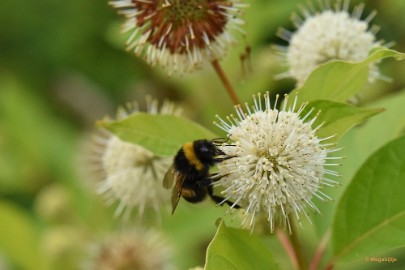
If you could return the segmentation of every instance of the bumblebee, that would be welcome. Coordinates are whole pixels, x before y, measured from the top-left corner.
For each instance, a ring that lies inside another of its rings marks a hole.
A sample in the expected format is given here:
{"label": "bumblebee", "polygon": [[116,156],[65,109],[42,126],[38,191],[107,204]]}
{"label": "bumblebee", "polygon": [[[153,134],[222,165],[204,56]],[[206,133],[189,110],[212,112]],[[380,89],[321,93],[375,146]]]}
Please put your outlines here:
{"label": "bumblebee", "polygon": [[240,208],[239,206],[219,196],[213,195],[213,188],[211,184],[222,177],[218,174],[214,173],[210,174],[209,169],[213,166],[223,161],[232,157],[227,156],[216,146],[222,141],[218,140],[197,140],[185,144],[181,147],[174,158],[174,163],[165,175],[163,182],[163,186],[168,189],[173,186],[171,195],[172,213],[173,215],[181,196],[187,201],[193,203],[197,203],[203,201],[207,195],[215,202],[220,205],[226,203],[234,208]]}

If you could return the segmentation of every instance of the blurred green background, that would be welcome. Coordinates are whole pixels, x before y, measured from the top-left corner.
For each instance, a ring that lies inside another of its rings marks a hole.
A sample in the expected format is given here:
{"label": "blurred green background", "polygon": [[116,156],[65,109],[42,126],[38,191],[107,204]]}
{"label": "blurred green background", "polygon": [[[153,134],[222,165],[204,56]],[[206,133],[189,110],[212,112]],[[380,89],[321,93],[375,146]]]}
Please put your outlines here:
{"label": "blurred green background", "polygon": [[[124,51],[125,35],[120,34],[121,19],[106,1],[84,0],[57,1],[45,0],[25,1],[21,0],[2,0],[0,4],[0,269],[78,269],[85,258],[86,246],[101,235],[110,234],[119,226],[119,221],[113,218],[114,207],[109,208],[89,190],[82,172],[86,165],[81,156],[83,146],[94,127],[94,122],[107,114],[114,115],[116,106],[134,100],[144,101],[145,94],[160,99],[169,98],[185,108],[185,114],[219,133],[212,123],[215,114],[223,115],[231,112],[233,107],[212,68],[208,66],[190,75],[168,77],[159,68],[151,68],[140,59]],[[292,80],[275,81],[273,76],[285,70],[278,65],[272,44],[286,44],[275,35],[278,27],[292,28],[289,18],[291,12],[296,11],[298,1],[257,0],[251,2],[245,13],[247,37],[242,39],[239,46],[231,49],[223,65],[242,100],[250,101],[252,94],[261,91],[287,93],[295,86]],[[223,215],[225,209],[215,208],[208,202],[200,206],[181,205],[175,216],[166,213],[160,226],[175,249],[175,264],[182,269],[204,264],[204,252],[215,231],[215,219]],[[404,18],[405,0],[366,1],[366,16],[374,9],[379,12],[373,23],[382,26],[377,38],[395,42],[393,49],[405,52]],[[384,100],[385,96],[393,97],[405,87],[404,63],[388,60],[381,64],[382,73],[392,78],[392,83],[378,82],[368,88],[361,105]],[[252,70],[243,75],[239,58],[246,44],[252,47],[251,62]],[[268,238],[268,244],[280,258],[286,257],[274,239]],[[305,239],[312,251],[318,239],[309,228]],[[345,164],[349,177],[360,164],[355,164]],[[352,5],[360,1],[352,1]],[[379,266],[367,265],[371,268]]]}

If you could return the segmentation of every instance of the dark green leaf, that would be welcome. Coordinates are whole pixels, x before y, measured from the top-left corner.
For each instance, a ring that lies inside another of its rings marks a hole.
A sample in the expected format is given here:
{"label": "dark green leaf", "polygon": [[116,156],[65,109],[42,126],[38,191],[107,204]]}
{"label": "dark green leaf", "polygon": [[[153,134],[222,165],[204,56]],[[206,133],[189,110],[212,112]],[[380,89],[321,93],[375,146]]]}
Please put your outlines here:
{"label": "dark green leaf", "polygon": [[377,253],[394,249],[400,247],[405,246],[405,205],[404,201],[405,179],[405,137],[403,136],[387,144],[370,157],[361,167],[348,187],[340,201],[337,210],[333,226],[333,235],[334,261],[341,261],[362,259],[366,256],[371,256]]}
{"label": "dark green leaf", "polygon": [[[405,94],[405,90],[399,93],[370,104],[369,109],[373,108],[385,108],[384,112],[373,117],[365,123],[350,130],[340,139],[339,144],[345,148],[338,155],[348,157],[342,161],[343,166],[339,166],[338,171],[344,176],[338,180],[343,185],[335,189],[328,189],[328,195],[338,201],[348,183],[353,177],[355,173],[370,155],[388,142],[398,137],[405,132],[405,118],[397,117],[404,114]],[[330,225],[334,215],[336,203],[330,203],[326,204],[319,204],[317,205],[323,215],[316,215],[312,218],[318,233],[323,234]]]}

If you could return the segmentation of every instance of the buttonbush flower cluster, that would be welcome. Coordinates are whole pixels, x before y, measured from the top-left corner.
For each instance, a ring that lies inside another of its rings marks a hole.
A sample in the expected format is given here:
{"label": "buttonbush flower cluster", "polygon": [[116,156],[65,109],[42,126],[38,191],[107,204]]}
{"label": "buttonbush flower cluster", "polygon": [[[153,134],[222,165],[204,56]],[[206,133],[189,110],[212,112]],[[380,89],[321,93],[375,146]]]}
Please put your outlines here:
{"label": "buttonbush flower cluster", "polygon": [[244,207],[246,215],[242,223],[249,222],[249,226],[253,228],[256,215],[265,214],[270,224],[270,229],[273,233],[275,222],[280,219],[291,231],[289,217],[292,213],[299,221],[302,214],[309,218],[305,210],[308,206],[315,212],[320,212],[312,201],[313,196],[323,201],[332,199],[322,191],[324,186],[335,186],[338,182],[328,179],[326,175],[339,175],[334,171],[325,169],[325,166],[337,164],[327,162],[327,154],[337,150],[326,141],[330,138],[318,138],[315,134],[319,127],[312,127],[317,113],[312,110],[302,116],[306,103],[297,108],[297,96],[290,105],[287,95],[281,109],[277,110],[278,95],[274,106],[271,106],[269,94],[264,94],[264,105],[261,94],[254,96],[254,104],[251,108],[246,104],[246,111],[240,106],[236,106],[236,116],[231,115],[224,120],[218,116],[219,121],[216,125],[227,133],[228,138],[235,144],[222,146],[221,150],[232,158],[226,160],[219,165],[219,173],[224,177],[217,183],[225,188],[223,192],[227,198]]}
{"label": "buttonbush flower cluster", "polygon": [[[377,12],[373,12],[363,19],[362,19],[364,4],[357,5],[350,14],[348,1],[340,1],[335,4],[334,8],[330,7],[329,1],[319,1],[321,6],[319,11],[309,7],[307,8],[303,7],[300,15],[294,13],[291,20],[297,31],[291,32],[282,28],[279,32],[279,36],[290,44],[285,47],[278,47],[282,56],[282,60],[288,67],[288,71],[279,75],[278,78],[290,77],[296,79],[298,87],[303,85],[306,80],[313,70],[322,64],[332,60],[342,60],[358,62],[366,59],[371,50],[379,46],[383,45],[383,41],[377,40],[376,35],[378,31],[379,27],[375,25],[370,26],[371,21]],[[370,84],[376,80],[385,78],[380,73],[376,64],[370,64],[368,77]]]}
{"label": "buttonbush flower cluster", "polygon": [[[129,219],[128,218],[135,207],[140,217],[144,214],[145,209],[153,209],[157,212],[160,212],[160,207],[169,201],[168,191],[161,186],[161,180],[173,161],[168,157],[161,157],[156,155],[142,146],[126,142],[104,130],[93,137],[92,149],[92,162],[94,167],[102,176],[97,180],[98,192],[104,196],[108,204],[119,203],[116,212],[117,217],[122,214],[125,221]],[[165,102],[159,107],[157,100],[147,99],[147,113],[152,114],[160,114],[179,115],[181,111],[172,102]],[[117,111],[116,120],[123,120],[141,111],[137,103],[133,103],[126,107],[122,107]]]}
{"label": "buttonbush flower cluster", "polygon": [[240,26],[245,23],[241,18],[241,12],[246,5],[237,0],[191,0],[187,1],[175,0],[113,0],[109,3],[127,18],[122,30],[131,34],[127,42],[127,49],[139,56],[143,56],[147,62],[153,66],[157,64],[167,69],[167,73],[187,73],[201,67],[204,61],[220,60],[224,57],[229,45],[236,43],[234,32],[244,33]]}
{"label": "buttonbush flower cluster", "polygon": [[159,232],[151,230],[131,230],[127,229],[120,232],[117,232],[97,241],[93,242],[88,248],[86,261],[82,265],[82,270],[105,270],[128,269],[163,270],[171,270],[175,269],[171,260],[172,254],[172,250],[167,241]]}

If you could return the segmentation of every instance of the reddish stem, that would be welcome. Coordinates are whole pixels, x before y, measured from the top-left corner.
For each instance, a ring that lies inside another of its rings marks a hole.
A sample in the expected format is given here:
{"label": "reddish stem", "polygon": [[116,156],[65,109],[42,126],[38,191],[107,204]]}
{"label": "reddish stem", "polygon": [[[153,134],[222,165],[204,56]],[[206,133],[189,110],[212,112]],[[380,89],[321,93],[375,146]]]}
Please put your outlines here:
{"label": "reddish stem", "polygon": [[233,103],[236,105],[240,104],[239,98],[237,96],[235,91],[224,72],[218,61],[219,60],[214,60],[211,62],[216,72],[225,88]]}
{"label": "reddish stem", "polygon": [[314,257],[313,261],[312,261],[310,266],[310,270],[316,270],[321,259],[325,251],[331,235],[330,230],[328,230],[324,235],[319,245]]}
{"label": "reddish stem", "polygon": [[290,241],[288,237],[282,229],[276,228],[276,234],[281,244],[285,250],[288,255],[290,259],[294,269],[299,269],[298,261],[295,250]]}
{"label": "reddish stem", "polygon": [[298,269],[302,270],[303,269],[308,269],[308,268],[304,255],[302,251],[302,248],[299,242],[299,240],[297,236],[297,233],[295,229],[296,228],[292,218],[290,217],[291,228],[291,232],[289,236],[296,255],[297,260],[298,264]]}

